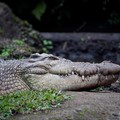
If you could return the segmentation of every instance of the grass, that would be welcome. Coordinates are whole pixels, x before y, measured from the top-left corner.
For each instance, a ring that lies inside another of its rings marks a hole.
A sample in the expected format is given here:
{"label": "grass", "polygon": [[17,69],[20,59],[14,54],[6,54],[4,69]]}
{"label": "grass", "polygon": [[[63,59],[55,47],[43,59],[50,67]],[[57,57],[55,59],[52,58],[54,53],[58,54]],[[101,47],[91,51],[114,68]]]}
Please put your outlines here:
{"label": "grass", "polygon": [[21,113],[23,114],[28,113],[35,112],[40,110],[44,110],[51,109],[51,108],[60,106],[63,101],[69,98],[69,97],[63,94],[62,93],[55,90],[48,90],[36,91],[30,90],[32,91],[23,91],[11,93],[3,96],[0,96],[0,120],[4,120],[9,118],[10,116]]}
{"label": "grass", "polygon": [[9,57],[11,53],[13,50],[11,47],[7,47],[3,49],[0,55],[1,57],[5,57],[5,58]]}

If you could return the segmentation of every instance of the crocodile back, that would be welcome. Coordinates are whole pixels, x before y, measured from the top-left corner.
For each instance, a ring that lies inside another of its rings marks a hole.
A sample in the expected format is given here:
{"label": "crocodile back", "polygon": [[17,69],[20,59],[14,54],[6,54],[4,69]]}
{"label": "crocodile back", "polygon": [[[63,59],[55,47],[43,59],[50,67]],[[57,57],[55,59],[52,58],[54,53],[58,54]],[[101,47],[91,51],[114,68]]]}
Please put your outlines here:
{"label": "crocodile back", "polygon": [[7,93],[10,93],[14,91],[20,90],[24,90],[29,88],[27,84],[22,80],[22,77],[24,73],[24,70],[21,66],[22,62],[17,60],[11,60],[7,61],[1,61],[0,64],[0,95]]}

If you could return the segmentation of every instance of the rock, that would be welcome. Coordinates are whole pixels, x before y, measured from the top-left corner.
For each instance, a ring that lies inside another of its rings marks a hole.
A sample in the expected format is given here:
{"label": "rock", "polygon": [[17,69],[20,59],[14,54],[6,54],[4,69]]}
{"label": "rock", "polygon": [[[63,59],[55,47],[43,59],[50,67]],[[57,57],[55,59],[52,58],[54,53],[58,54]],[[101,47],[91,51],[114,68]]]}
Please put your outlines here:
{"label": "rock", "polygon": [[[3,51],[5,52],[7,51],[7,54],[8,56],[5,56],[5,58],[9,56],[10,59],[11,58],[18,58],[24,56],[29,55],[34,52],[42,52],[42,41],[43,39],[40,33],[33,29],[31,25],[26,21],[24,21],[14,15],[12,11],[6,4],[2,3],[0,3],[0,50],[2,55],[0,55],[2,57],[4,57],[3,54],[6,55],[6,53],[2,53]],[[15,45],[14,41],[17,41]],[[7,49],[10,49],[10,52],[9,50]],[[20,44],[23,43],[25,44]],[[9,54],[8,52],[9,51]]]}

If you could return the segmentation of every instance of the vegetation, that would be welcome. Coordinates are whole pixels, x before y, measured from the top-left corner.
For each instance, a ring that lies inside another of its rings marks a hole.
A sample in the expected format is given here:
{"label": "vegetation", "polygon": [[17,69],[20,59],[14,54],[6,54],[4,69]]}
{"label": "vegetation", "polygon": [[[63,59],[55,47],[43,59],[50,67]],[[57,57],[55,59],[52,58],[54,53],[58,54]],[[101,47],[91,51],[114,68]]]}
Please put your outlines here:
{"label": "vegetation", "polygon": [[48,53],[49,53],[49,50],[53,49],[53,44],[51,40],[45,40],[47,39],[43,40],[43,49],[42,47],[43,52]]}
{"label": "vegetation", "polygon": [[102,87],[98,87],[89,91],[93,92],[96,92],[104,90],[104,89],[103,85]]}
{"label": "vegetation", "polygon": [[59,92],[55,90],[51,90],[53,89],[49,90],[35,91],[32,90],[30,91],[23,91],[11,93],[7,95],[1,96],[0,97],[0,120],[3,119],[1,120],[7,119],[11,116],[19,113],[25,114],[26,113],[36,112],[40,110],[46,110],[56,107],[60,106],[63,101],[69,98],[69,97],[63,94],[59,91]]}
{"label": "vegetation", "polygon": [[114,11],[114,12],[111,13],[109,18],[108,21],[110,24],[115,25],[120,25],[120,14]]}
{"label": "vegetation", "polygon": [[[88,0],[77,0],[74,2],[75,1],[59,0],[52,1],[46,0],[26,1],[22,0],[14,1],[14,6],[10,1],[4,0],[5,4],[6,2],[8,6],[10,6],[17,16],[21,18],[30,22],[34,27],[36,29],[40,31],[52,31],[54,30],[55,32],[60,29],[60,30],[64,31],[64,29],[67,29],[69,32],[69,28],[72,26],[75,31],[77,28],[82,28],[80,27],[85,26],[90,23],[90,21],[96,22],[96,24],[99,24],[99,22],[103,22],[109,26],[120,25],[120,0],[102,0],[98,1],[92,0],[94,1]],[[80,17],[78,17],[78,11]],[[74,30],[72,31],[73,33],[74,31]],[[104,23],[103,26],[104,28]],[[68,30],[67,28],[68,26]]]}
{"label": "vegetation", "polygon": [[39,2],[35,8],[32,12],[32,14],[37,18],[35,19],[41,20],[42,15],[45,13],[46,9],[46,7],[47,7],[45,2],[44,1],[40,1],[42,2]]}
{"label": "vegetation", "polygon": [[16,45],[21,46],[25,44],[24,40],[16,39],[17,40],[13,40],[13,43]]}
{"label": "vegetation", "polygon": [[13,50],[12,48],[13,47],[7,46],[3,48],[1,53],[0,56],[0,57],[7,58],[8,58]]}
{"label": "vegetation", "polygon": [[3,46],[2,51],[1,49],[0,57],[4,58],[5,59],[9,59],[14,58],[13,52],[14,53],[16,51],[17,51],[21,52],[21,55],[20,53],[18,56],[16,55],[17,60],[18,59],[23,57],[25,55],[23,54],[22,53],[23,52],[27,50],[27,51],[31,51],[30,48],[26,47],[26,44],[23,39],[14,39],[10,41],[12,42],[9,44],[8,42],[8,45]]}

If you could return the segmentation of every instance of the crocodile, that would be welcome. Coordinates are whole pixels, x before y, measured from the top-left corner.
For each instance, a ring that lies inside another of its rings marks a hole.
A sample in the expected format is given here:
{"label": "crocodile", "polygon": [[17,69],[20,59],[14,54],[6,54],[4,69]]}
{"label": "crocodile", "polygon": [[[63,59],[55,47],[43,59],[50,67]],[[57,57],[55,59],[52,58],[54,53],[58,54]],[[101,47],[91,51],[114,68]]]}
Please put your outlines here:
{"label": "crocodile", "polygon": [[16,91],[29,90],[35,90],[52,89],[68,91],[71,90],[79,90],[79,91],[83,90],[92,89],[101,86],[109,85],[119,79],[120,69],[120,65],[108,61],[104,61],[100,63],[79,62],[74,62],[70,60],[52,55],[53,54],[47,54],[43,53],[41,54],[37,53],[33,53],[28,59],[14,60],[1,60],[0,63],[0,95],[2,95]]}

